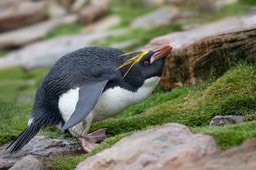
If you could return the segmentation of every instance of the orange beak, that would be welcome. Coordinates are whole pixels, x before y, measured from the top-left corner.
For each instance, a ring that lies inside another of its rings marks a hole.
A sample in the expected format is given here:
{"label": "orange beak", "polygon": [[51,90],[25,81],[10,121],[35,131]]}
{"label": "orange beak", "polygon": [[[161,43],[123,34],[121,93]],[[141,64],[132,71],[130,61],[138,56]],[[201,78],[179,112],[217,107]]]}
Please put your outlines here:
{"label": "orange beak", "polygon": [[165,57],[170,53],[173,48],[170,44],[165,44],[154,50],[155,53],[151,56],[150,63],[150,64],[157,60],[158,59]]}

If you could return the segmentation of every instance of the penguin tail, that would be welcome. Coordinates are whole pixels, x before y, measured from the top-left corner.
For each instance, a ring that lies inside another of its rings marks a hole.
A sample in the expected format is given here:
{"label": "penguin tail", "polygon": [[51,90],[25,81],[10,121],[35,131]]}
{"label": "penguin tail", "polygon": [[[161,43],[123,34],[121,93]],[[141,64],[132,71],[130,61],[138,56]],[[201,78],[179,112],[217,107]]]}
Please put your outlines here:
{"label": "penguin tail", "polygon": [[29,125],[16,139],[17,140],[15,140],[5,149],[9,149],[9,153],[16,153],[18,151],[25,145],[39,132],[42,127],[37,124],[32,123],[32,124]]}

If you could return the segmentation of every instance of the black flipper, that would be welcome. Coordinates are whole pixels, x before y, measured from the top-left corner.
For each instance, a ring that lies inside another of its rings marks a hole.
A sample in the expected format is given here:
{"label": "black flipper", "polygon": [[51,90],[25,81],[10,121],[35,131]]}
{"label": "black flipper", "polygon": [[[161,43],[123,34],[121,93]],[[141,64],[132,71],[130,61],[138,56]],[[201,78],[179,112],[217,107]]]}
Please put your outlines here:
{"label": "black flipper", "polygon": [[19,150],[25,145],[39,132],[42,127],[37,124],[31,123],[31,125],[26,128],[17,138],[17,139],[12,142],[6,149],[11,148],[9,152],[11,153],[15,153]]}
{"label": "black flipper", "polygon": [[106,81],[97,82],[88,84],[84,86],[79,89],[79,99],[76,105],[75,111],[74,111],[69,119],[64,125],[62,128],[62,131],[66,131],[65,130],[74,126],[82,121],[93,109],[97,103],[100,96],[102,92],[108,81],[109,80],[104,80]]}

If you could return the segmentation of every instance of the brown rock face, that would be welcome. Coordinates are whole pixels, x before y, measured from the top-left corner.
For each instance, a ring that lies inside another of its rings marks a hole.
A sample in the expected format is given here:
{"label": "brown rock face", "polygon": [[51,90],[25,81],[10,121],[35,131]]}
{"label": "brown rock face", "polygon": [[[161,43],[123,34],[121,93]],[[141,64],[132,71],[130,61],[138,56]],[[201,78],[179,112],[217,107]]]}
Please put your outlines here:
{"label": "brown rock face", "polygon": [[14,29],[23,27],[37,22],[43,20],[47,18],[46,7],[46,2],[40,1],[41,2],[23,1],[17,1],[19,2],[14,2],[9,4],[3,9],[1,10],[0,15],[0,32],[8,31]]}
{"label": "brown rock face", "polygon": [[256,16],[246,16],[248,17],[236,18],[228,18],[214,23],[208,24],[192,29],[186,31],[173,33],[153,39],[146,47],[151,49],[159,46],[162,44],[170,43],[174,48],[171,55],[167,57],[165,66],[160,84],[166,89],[170,89],[179,86],[198,83],[210,77],[219,77],[233,65],[238,62],[244,60],[251,62],[256,62]]}
{"label": "brown rock face", "polygon": [[132,170],[141,169],[146,170],[165,169],[171,165],[176,165],[178,166],[189,160],[193,160],[204,157],[203,156],[212,154],[218,151],[216,144],[212,137],[206,135],[196,134],[192,134],[186,126],[178,124],[172,124],[164,125],[158,128],[136,133],[128,137],[122,139],[117,143],[110,148],[87,159],[79,164],[76,169],[79,170],[83,170],[85,169],[90,170],[95,169],[99,170],[104,169],[104,170],[113,169],[134,169]]}

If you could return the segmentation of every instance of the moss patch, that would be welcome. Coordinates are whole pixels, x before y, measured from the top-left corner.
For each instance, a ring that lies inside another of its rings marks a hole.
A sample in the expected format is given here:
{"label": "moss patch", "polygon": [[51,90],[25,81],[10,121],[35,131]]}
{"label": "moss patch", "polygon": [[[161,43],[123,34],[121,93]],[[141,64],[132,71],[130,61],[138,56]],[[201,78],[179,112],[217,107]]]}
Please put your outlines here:
{"label": "moss patch", "polygon": [[255,138],[256,136],[256,130],[255,132],[256,125],[256,121],[251,121],[253,122],[249,122],[235,125],[230,125],[222,127],[210,127],[208,126],[204,127],[200,127],[192,128],[192,132],[197,133],[202,133],[206,134],[213,135],[216,140],[217,144],[223,149],[227,149],[231,147],[237,146],[237,145],[242,143],[245,139],[251,138]]}

